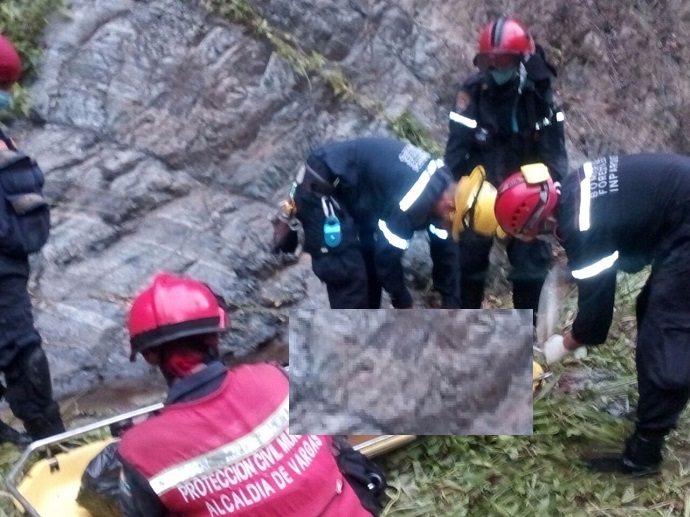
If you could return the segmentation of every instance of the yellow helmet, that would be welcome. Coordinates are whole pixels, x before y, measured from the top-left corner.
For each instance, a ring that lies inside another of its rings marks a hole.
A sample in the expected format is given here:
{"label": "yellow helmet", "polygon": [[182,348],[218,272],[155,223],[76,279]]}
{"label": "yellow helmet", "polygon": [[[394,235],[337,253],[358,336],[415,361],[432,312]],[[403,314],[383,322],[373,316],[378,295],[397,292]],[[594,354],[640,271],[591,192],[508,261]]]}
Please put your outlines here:
{"label": "yellow helmet", "polygon": [[543,370],[541,366],[535,361],[533,361],[533,393],[538,389],[542,382]]}
{"label": "yellow helmet", "polygon": [[458,183],[455,192],[455,211],[451,213],[452,231],[453,238],[457,240],[466,227],[481,235],[488,236],[498,235],[500,237],[506,236],[498,225],[494,212],[494,206],[497,193],[496,188],[485,179],[486,175],[483,167],[479,165],[467,176],[463,176]]}

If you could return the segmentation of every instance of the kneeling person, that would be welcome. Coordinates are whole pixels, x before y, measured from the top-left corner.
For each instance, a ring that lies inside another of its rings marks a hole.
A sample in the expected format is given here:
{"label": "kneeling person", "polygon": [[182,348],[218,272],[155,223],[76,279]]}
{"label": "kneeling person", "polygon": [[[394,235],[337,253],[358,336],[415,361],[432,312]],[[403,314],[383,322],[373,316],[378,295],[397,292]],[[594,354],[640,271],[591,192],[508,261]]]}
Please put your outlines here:
{"label": "kneeling person", "polygon": [[124,434],[118,450],[124,471],[122,490],[127,515],[147,517],[170,515],[235,515],[303,517],[330,516],[371,517],[339,470],[329,436],[292,436],[288,434],[288,379],[280,367],[267,364],[244,365],[228,370],[218,359],[219,333],[227,329],[227,316],[219,299],[208,286],[198,281],[160,273],[133,302],[128,323],[131,342],[131,360],[140,352],[147,362],[160,368],[170,387],[166,406],[160,414],[130,429]]}

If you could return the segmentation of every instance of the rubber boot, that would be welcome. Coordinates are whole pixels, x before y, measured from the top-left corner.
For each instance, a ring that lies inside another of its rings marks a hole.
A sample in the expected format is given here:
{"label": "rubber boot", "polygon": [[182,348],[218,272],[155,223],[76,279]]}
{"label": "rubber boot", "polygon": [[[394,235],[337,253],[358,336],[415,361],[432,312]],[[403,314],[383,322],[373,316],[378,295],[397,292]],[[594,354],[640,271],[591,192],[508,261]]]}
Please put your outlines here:
{"label": "rubber boot", "polygon": [[27,435],[16,430],[4,422],[0,421],[0,443],[10,443],[22,448],[28,446],[32,442],[31,438]]}
{"label": "rubber boot", "polygon": [[664,442],[664,435],[657,431],[649,431],[637,430],[626,442],[626,446],[621,459],[622,471],[626,473],[638,475],[651,475],[659,472],[662,459],[662,450]]}
{"label": "rubber boot", "polygon": [[624,453],[617,455],[611,455],[588,459],[585,464],[592,470],[605,473],[620,473],[642,477],[649,476],[659,473],[662,460],[662,450],[666,432],[657,430],[645,431],[637,430],[626,442]]}
{"label": "rubber boot", "polygon": [[65,428],[59,412],[59,407],[57,403],[52,403],[46,410],[44,415],[24,421],[24,426],[27,432],[34,441],[52,436],[64,432]]}

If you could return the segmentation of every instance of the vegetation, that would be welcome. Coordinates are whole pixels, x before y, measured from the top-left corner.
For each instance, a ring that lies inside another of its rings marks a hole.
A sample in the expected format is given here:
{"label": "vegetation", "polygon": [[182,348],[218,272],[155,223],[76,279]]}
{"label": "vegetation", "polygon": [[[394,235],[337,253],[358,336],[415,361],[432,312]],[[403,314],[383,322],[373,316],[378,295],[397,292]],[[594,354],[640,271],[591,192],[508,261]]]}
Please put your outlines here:
{"label": "vegetation", "polygon": [[[666,451],[665,471],[657,480],[642,480],[589,472],[581,465],[580,456],[607,450],[619,451],[633,424],[626,413],[633,410],[636,398],[634,356],[634,300],[645,275],[622,276],[614,324],[609,341],[582,361],[570,360],[556,368],[534,401],[534,437],[480,436],[475,437],[433,436],[420,439],[414,446],[387,457],[383,463],[389,475],[391,499],[383,515],[388,516],[547,516],[564,515],[631,516],[690,516],[690,478],[686,469],[690,455],[690,420],[686,412]],[[345,102],[354,102],[374,117],[384,117],[382,105],[358,94],[341,69],[316,52],[305,52],[291,36],[273,28],[252,8],[248,0],[202,0],[202,5],[232,21],[245,25],[271,44],[299,75],[324,81],[336,97]],[[41,50],[41,36],[49,14],[65,8],[62,0],[3,0],[0,4],[0,31],[15,43],[25,63],[25,80],[33,77]],[[407,112],[387,121],[392,132],[439,156],[440,148],[411,113]],[[18,456],[16,448],[3,445],[0,449],[0,471],[5,472]],[[28,97],[22,87],[18,85],[16,113],[28,112]],[[17,515],[6,499],[0,502],[0,516]],[[575,311],[572,294],[567,299],[566,324]]]}
{"label": "vegetation", "polygon": [[[690,454],[690,418],[685,415],[667,447],[663,475],[657,479],[637,479],[621,475],[608,475],[587,471],[581,458],[607,452],[621,452],[625,438],[632,431],[636,391],[634,356],[634,300],[646,277],[646,273],[635,275],[621,275],[614,320],[609,341],[580,361],[573,359],[556,368],[534,401],[534,435],[529,437],[495,436],[458,437],[454,436],[425,437],[408,450],[397,452],[383,462],[389,475],[391,500],[385,516],[509,516],[513,517],[594,515],[599,516],[690,516],[690,498],[688,494],[687,459]],[[572,322],[576,302],[574,290],[565,299],[564,324]]]}
{"label": "vegetation", "polygon": [[[0,32],[14,44],[22,59],[24,67],[23,79],[22,83],[32,79],[35,75],[36,69],[42,50],[42,38],[49,16],[57,12],[67,15],[63,0],[3,0],[0,4]],[[14,86],[14,103],[12,115],[26,115],[30,107],[28,91],[20,84]]]}
{"label": "vegetation", "polygon": [[210,11],[217,13],[231,21],[249,27],[256,36],[270,43],[280,57],[290,64],[296,73],[304,78],[316,77],[323,81],[331,90],[335,97],[344,102],[353,102],[372,117],[384,119],[390,131],[399,138],[407,140],[413,144],[425,149],[434,156],[442,156],[442,150],[439,144],[431,138],[428,132],[410,112],[406,111],[396,118],[390,118],[383,112],[383,104],[358,93],[353,85],[337,64],[330,62],[322,55],[316,52],[306,52],[292,36],[273,27],[257,13],[248,0],[201,0],[202,5]]}

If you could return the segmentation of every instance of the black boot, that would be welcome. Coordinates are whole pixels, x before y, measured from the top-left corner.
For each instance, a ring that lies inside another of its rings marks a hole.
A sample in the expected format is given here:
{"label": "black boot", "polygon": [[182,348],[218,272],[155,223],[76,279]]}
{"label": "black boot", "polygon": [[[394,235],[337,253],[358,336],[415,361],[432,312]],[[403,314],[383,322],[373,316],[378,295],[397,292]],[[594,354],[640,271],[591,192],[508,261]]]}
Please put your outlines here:
{"label": "black boot", "polygon": [[0,443],[11,443],[21,448],[28,446],[32,441],[28,435],[21,433],[2,421],[0,421]]}
{"label": "black boot", "polygon": [[[55,409],[55,410],[48,411],[46,416],[33,418],[29,420],[24,420],[24,427],[33,440],[37,440],[49,437],[58,434],[63,433],[65,429],[63,422],[59,414],[59,410]],[[54,405],[57,409],[57,404]]]}
{"label": "black boot", "polygon": [[610,473],[620,473],[642,477],[649,476],[659,473],[662,460],[662,450],[666,431],[643,431],[637,430],[626,442],[626,446],[622,455],[609,455],[585,460],[588,468],[599,472]]}
{"label": "black boot", "polygon": [[640,475],[647,475],[654,474],[659,472],[662,459],[662,450],[665,435],[658,432],[637,430],[626,442],[626,446],[621,459],[622,471],[626,473]]}

